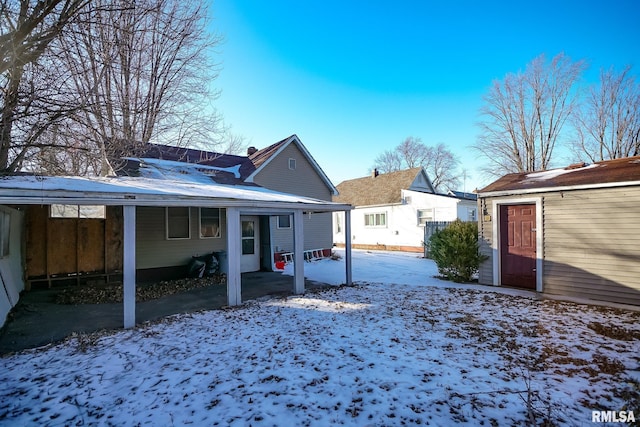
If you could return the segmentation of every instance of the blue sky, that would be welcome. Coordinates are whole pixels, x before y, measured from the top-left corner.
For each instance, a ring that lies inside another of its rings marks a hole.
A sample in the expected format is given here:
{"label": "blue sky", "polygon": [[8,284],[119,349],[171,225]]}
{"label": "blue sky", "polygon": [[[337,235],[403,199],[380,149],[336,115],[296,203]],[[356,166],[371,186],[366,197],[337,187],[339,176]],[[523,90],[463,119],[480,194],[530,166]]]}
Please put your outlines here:
{"label": "blue sky", "polygon": [[[533,58],[544,53],[549,58],[561,52],[576,60],[583,59],[591,64],[584,80],[596,81],[600,68],[632,66],[634,75],[640,75],[640,2],[635,0],[571,1],[413,1],[215,0],[212,4],[212,28],[226,38],[216,58],[221,64],[221,73],[213,85],[222,92],[214,103],[234,132],[246,137],[250,145],[261,148],[296,133],[334,183],[368,174],[377,155],[396,146],[408,136],[420,137],[427,144],[445,143],[461,161],[461,167],[468,171],[466,191],[490,183],[477,169],[483,160],[469,148],[475,142],[482,98],[493,81],[524,68]],[[570,158],[558,157],[559,166],[569,162]]]}

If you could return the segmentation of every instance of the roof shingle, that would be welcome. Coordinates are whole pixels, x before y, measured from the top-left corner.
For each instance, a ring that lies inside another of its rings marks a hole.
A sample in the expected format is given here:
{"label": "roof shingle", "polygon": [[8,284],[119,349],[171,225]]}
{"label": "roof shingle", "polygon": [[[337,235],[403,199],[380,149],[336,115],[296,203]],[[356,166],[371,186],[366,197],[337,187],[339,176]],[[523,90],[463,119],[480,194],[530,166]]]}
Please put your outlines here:
{"label": "roof shingle", "polygon": [[505,175],[479,191],[479,193],[484,193],[508,191],[521,191],[559,187],[583,186],[622,183],[627,182],[640,181],[640,156],[603,161],[596,162],[590,165],[576,164],[563,168],[537,172],[516,173]]}
{"label": "roof shingle", "polygon": [[354,206],[360,206],[381,205],[399,203],[402,201],[401,189],[409,189],[417,176],[423,171],[421,167],[415,168],[373,176],[370,176],[344,181],[336,186],[340,195],[332,197],[334,202],[350,204]]}

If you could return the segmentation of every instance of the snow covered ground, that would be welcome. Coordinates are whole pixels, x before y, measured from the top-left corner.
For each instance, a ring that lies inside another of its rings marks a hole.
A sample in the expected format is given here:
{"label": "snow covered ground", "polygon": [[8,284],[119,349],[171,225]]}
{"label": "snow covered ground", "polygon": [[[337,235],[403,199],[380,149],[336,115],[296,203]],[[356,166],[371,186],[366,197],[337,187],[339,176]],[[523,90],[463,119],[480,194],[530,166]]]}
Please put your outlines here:
{"label": "snow covered ground", "polygon": [[[640,418],[637,406],[640,375],[640,313],[538,299],[533,294],[449,283],[432,278],[437,272],[433,262],[408,254],[354,251],[354,287],[338,287],[319,293],[250,302],[239,308],[175,316],[161,322],[112,333],[77,336],[55,346],[20,353],[0,359],[0,425],[173,425],[270,426],[520,425],[530,420],[539,424],[548,418],[558,425],[591,425],[592,410],[636,410],[635,417]],[[311,279],[339,284],[344,281],[344,260],[305,263],[306,275]]]}

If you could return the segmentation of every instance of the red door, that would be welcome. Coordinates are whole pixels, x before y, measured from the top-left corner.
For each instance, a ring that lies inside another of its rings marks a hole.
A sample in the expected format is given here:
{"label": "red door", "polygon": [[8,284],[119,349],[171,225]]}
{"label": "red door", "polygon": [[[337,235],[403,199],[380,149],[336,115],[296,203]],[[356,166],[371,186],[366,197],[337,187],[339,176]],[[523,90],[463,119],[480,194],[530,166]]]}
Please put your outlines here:
{"label": "red door", "polygon": [[501,285],[510,286],[536,290],[536,207],[534,203],[524,205],[500,205],[500,245],[501,267]]}

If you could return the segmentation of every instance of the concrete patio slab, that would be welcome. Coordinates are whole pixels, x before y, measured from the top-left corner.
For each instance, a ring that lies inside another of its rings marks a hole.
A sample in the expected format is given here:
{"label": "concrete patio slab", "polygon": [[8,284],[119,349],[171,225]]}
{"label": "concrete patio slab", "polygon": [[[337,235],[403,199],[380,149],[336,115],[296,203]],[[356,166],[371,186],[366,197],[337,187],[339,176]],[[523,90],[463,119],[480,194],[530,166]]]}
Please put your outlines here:
{"label": "concrete patio slab", "polygon": [[[63,289],[57,288],[34,290],[23,293],[0,332],[0,355],[8,353],[42,346],[60,341],[74,333],[86,333],[123,328],[123,303],[63,305],[55,303],[55,296]],[[171,315],[206,310],[219,309],[227,305],[226,285],[213,285],[163,297],[158,299],[136,303],[136,324],[154,321]],[[242,273],[242,302],[268,296],[287,295],[293,294],[293,277],[274,272]],[[305,279],[305,291],[311,291],[321,289],[330,286]]]}

